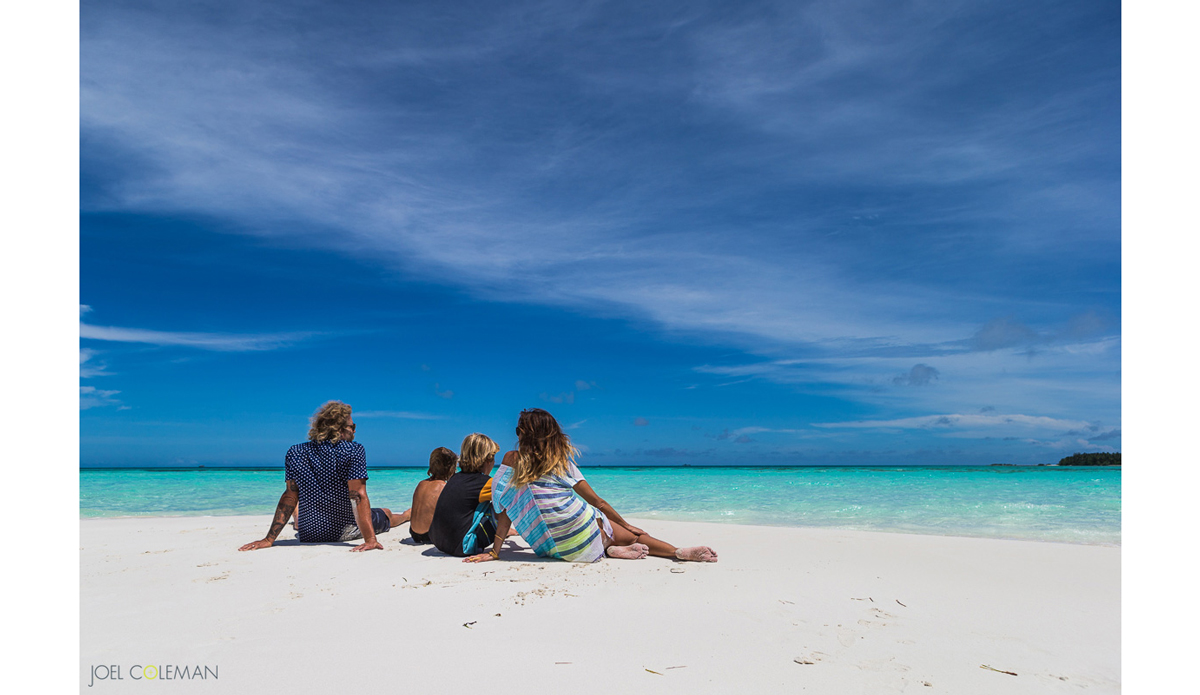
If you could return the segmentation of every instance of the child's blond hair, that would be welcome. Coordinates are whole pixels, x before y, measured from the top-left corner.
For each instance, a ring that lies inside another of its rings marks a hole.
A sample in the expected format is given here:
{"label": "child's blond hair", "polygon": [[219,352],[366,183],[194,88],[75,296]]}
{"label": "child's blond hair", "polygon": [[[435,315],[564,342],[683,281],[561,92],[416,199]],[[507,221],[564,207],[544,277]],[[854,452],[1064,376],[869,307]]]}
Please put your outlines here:
{"label": "child's blond hair", "polygon": [[481,473],[494,458],[500,447],[491,438],[479,433],[473,433],[464,438],[462,443],[459,458],[459,469],[465,473]]}

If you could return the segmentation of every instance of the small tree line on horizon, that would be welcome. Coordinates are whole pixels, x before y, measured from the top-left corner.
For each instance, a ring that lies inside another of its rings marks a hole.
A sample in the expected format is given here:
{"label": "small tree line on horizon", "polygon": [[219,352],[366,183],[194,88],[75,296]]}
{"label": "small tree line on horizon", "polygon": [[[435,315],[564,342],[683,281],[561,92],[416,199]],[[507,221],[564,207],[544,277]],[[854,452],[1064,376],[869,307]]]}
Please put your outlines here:
{"label": "small tree line on horizon", "polygon": [[1057,465],[1070,466],[1102,466],[1121,465],[1121,454],[1118,452],[1114,453],[1076,453],[1072,455],[1061,459]]}

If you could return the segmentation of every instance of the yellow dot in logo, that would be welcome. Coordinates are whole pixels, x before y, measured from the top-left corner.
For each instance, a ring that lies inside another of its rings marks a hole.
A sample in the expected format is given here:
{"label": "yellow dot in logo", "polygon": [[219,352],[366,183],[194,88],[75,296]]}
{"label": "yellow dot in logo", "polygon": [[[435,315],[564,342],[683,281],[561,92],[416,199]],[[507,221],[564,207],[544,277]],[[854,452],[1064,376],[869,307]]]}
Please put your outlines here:
{"label": "yellow dot in logo", "polygon": [[[156,666],[146,666],[143,670],[143,676],[147,679],[156,679],[158,675],[158,670]],[[149,673],[152,668],[155,674],[152,677]]]}

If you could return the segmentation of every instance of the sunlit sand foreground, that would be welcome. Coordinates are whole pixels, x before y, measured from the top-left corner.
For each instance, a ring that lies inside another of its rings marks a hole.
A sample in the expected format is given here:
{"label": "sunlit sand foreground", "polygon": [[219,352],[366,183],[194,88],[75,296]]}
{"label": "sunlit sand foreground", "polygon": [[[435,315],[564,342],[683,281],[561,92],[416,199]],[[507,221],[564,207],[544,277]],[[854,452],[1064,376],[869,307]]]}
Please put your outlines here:
{"label": "sunlit sand foreground", "polygon": [[[246,693],[419,692],[537,692],[758,693],[781,692],[1116,693],[1120,691],[1120,549],[1116,547],[629,519],[649,532],[679,545],[709,544],[721,554],[718,564],[685,563],[653,558],[581,565],[536,558],[519,539],[511,539],[498,562],[470,565],[408,540],[407,526],[379,536],[387,550],[350,554],[350,544],[298,545],[289,529],[272,549],[238,553],[238,546],[263,536],[269,517],[189,517],[81,520],[81,691]],[[146,679],[146,665],[173,677],[151,686]]]}

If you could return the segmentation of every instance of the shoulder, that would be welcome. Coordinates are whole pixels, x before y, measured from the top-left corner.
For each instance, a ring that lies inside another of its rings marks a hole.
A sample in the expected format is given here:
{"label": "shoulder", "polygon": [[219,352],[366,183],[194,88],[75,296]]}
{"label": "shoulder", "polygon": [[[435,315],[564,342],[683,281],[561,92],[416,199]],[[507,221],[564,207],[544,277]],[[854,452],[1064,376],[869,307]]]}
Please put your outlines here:
{"label": "shoulder", "polygon": [[302,454],[313,443],[306,440],[306,442],[299,443],[289,447],[287,454],[290,456]]}
{"label": "shoulder", "polygon": [[558,483],[569,487],[573,487],[580,482],[585,480],[585,477],[574,463],[569,463],[566,469],[559,473],[551,473],[546,476],[554,479]]}
{"label": "shoulder", "polygon": [[334,444],[333,446],[339,450],[351,455],[360,455],[365,454],[365,449],[363,445],[357,442],[341,440]]}
{"label": "shoulder", "polygon": [[495,471],[491,479],[493,488],[498,494],[503,491],[511,487],[512,478],[514,473],[511,467],[501,464]]}
{"label": "shoulder", "polygon": [[446,481],[446,487],[459,487],[470,486],[478,480],[481,474],[477,473],[471,473],[457,472]]}

